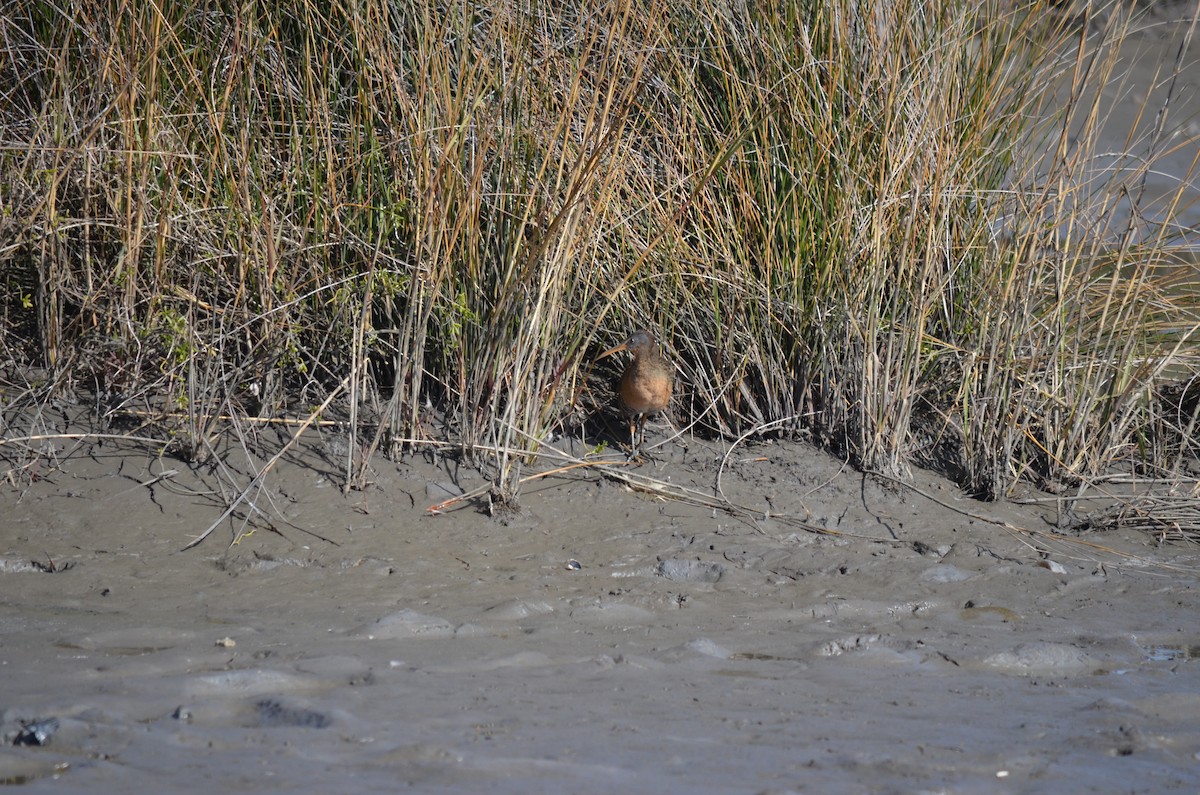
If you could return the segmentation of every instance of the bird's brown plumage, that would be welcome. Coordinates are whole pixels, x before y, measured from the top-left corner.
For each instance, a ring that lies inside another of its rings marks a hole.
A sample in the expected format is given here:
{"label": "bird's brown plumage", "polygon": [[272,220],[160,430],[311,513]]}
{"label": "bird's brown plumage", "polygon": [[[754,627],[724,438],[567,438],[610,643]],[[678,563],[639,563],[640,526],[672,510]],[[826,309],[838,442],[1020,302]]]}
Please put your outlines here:
{"label": "bird's brown plumage", "polygon": [[[601,358],[622,351],[629,351],[633,357],[623,373],[618,386],[618,395],[622,405],[637,426],[638,431],[643,433],[646,416],[664,411],[669,405],[673,388],[673,371],[660,354],[654,336],[648,330],[639,330],[623,343],[601,354]],[[631,438],[635,451],[641,445],[634,440],[631,428]]]}

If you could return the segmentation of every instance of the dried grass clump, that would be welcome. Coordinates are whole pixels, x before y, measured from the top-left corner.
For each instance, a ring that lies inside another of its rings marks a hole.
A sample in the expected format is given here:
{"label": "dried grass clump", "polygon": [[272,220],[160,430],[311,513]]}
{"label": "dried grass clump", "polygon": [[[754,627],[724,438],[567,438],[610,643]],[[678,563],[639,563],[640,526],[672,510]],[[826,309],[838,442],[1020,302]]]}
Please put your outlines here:
{"label": "dried grass clump", "polygon": [[1200,543],[1200,487],[1194,482],[1189,494],[1169,494],[1144,496],[1121,502],[1096,516],[1090,517],[1084,527],[1091,530],[1108,531],[1120,529],[1146,533],[1162,544],[1183,542],[1190,543]]}
{"label": "dried grass clump", "polygon": [[[18,3],[0,22],[0,174],[0,304],[7,399],[14,405],[72,391],[94,395],[101,416],[134,416],[170,429],[177,453],[203,459],[229,427],[250,444],[249,418],[314,417],[316,406],[348,423],[346,484],[359,483],[370,451],[449,442],[492,475],[496,500],[515,499],[523,466],[555,432],[597,434],[591,418],[608,397],[590,383],[594,353],[640,325],[657,329],[680,373],[676,414],[687,430],[735,439],[807,436],[882,476],[904,478],[912,464],[937,467],[980,496],[1002,497],[1020,482],[1073,483],[1123,465],[1180,473],[1193,457],[1190,422],[1167,416],[1155,388],[1195,375],[1196,292],[1176,260],[1189,172],[1164,210],[1141,202],[1154,158],[1101,174],[1093,135],[1104,108],[1103,87],[1119,84],[1118,50],[1137,19],[1120,5],[1078,22],[1055,16],[1055,3],[842,0],[776,4],[615,0],[601,5],[429,2],[215,6],[196,0],[163,5]],[[1170,150],[1171,92],[1146,96],[1150,153]],[[1186,42],[1165,87],[1186,69]]]}

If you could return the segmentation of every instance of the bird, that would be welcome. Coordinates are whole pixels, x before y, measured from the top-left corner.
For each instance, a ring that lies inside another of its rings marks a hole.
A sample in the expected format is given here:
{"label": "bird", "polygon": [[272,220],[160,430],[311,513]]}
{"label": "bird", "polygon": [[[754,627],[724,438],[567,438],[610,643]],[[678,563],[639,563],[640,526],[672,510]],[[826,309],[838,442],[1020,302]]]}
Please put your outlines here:
{"label": "bird", "polygon": [[620,403],[630,418],[631,446],[630,456],[636,455],[644,439],[644,428],[647,417],[665,410],[669,405],[673,388],[673,370],[660,355],[655,337],[647,330],[643,329],[635,332],[623,343],[601,354],[599,359],[623,351],[629,351],[633,357],[621,376],[617,390]]}

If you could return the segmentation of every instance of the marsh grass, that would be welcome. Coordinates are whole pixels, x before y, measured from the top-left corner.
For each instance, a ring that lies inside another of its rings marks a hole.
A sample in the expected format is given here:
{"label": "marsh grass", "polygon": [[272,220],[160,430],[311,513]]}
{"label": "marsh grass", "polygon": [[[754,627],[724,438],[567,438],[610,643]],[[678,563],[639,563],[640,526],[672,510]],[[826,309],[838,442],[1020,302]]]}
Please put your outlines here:
{"label": "marsh grass", "polygon": [[[252,449],[257,418],[308,417],[319,406],[349,429],[344,484],[362,488],[371,452],[450,444],[491,478],[493,505],[511,504],[542,445],[559,432],[605,441],[596,418],[610,398],[592,368],[594,355],[638,326],[657,330],[680,375],[674,414],[685,431],[743,441],[769,436],[809,438],[882,477],[905,479],[912,464],[938,468],[981,497],[1002,497],[1020,483],[1078,489],[1120,466],[1183,481],[1193,460],[1197,402],[1185,386],[1196,373],[1194,263],[1178,265],[1187,173],[1165,212],[1147,218],[1128,167],[1096,178],[1095,131],[1105,112],[1103,88],[1119,82],[1119,46],[1138,20],[1118,4],[1103,19],[1063,20],[1052,3],[861,1],[751,5],[720,0],[540,4],[535,2],[219,4],[188,0],[167,5],[20,2],[0,23],[2,201],[0,307],[9,409],[69,392],[91,395],[102,418],[137,416],[170,435],[175,454],[209,459],[223,433]],[[1170,94],[1145,100],[1152,154],[1173,147]],[[1186,54],[1163,74],[1165,84],[1185,70]]]}

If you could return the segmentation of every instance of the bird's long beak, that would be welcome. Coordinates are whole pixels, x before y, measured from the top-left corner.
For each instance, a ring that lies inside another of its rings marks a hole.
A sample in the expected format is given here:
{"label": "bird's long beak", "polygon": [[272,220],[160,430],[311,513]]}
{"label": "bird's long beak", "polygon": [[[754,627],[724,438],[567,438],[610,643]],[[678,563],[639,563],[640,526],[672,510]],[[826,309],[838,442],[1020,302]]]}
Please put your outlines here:
{"label": "bird's long beak", "polygon": [[596,360],[598,360],[619,352],[626,350],[628,345],[628,340],[615,347],[597,356]]}

